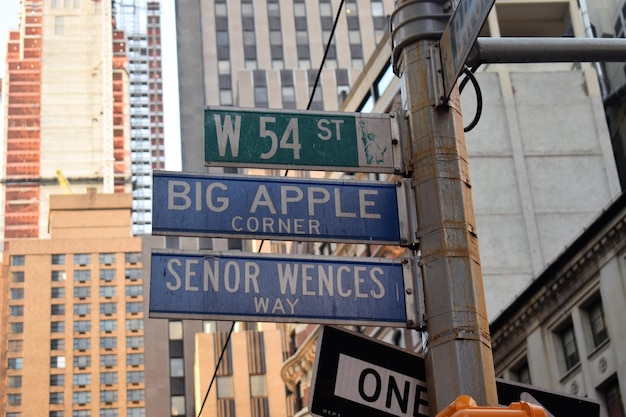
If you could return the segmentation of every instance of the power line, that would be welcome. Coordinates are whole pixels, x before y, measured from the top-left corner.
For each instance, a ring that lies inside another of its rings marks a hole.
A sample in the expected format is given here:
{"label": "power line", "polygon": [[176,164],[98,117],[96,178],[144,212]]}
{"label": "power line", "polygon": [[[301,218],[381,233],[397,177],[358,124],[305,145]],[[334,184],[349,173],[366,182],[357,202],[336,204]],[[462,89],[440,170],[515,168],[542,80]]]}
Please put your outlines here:
{"label": "power line", "polygon": [[[320,66],[317,73],[315,82],[312,89],[306,110],[309,110],[312,104],[322,71],[332,42],[337,24],[344,4],[344,0],[341,0],[326,47],[322,59]],[[229,342],[235,326],[235,322],[233,321],[226,340],[222,348],[222,350],[217,362],[214,372],[200,409],[197,416],[200,417],[218,371],[221,361]],[[260,244],[257,252],[260,252],[265,241],[263,239]],[[289,170],[286,170],[284,176],[287,176]]]}

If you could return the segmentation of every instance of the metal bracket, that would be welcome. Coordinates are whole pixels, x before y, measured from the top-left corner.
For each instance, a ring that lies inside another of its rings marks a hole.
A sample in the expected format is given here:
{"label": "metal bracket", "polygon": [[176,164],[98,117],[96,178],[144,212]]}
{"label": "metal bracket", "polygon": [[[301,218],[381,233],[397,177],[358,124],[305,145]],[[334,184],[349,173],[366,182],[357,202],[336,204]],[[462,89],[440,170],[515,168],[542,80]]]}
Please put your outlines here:
{"label": "metal bracket", "polygon": [[396,192],[399,220],[401,246],[410,248],[415,250],[420,241],[417,237],[417,222],[415,192],[412,183],[412,179],[408,178],[402,178],[396,182],[396,186],[400,189]]}
{"label": "metal bracket", "polygon": [[404,134],[407,130],[405,125],[407,122],[402,116],[395,112],[390,112],[389,115],[390,119],[392,151],[394,173],[397,175],[409,176],[407,165],[409,154],[406,148],[407,140]]}
{"label": "metal bracket", "polygon": [[431,75],[432,79],[431,84],[433,87],[433,92],[436,102],[436,107],[448,105],[448,98],[445,94],[442,60],[439,44],[438,42],[437,44],[430,47],[430,53]]}
{"label": "metal bracket", "polygon": [[406,258],[402,259],[403,267],[405,294],[405,300],[407,320],[407,328],[422,330],[426,329],[426,319],[423,286],[421,269],[415,256],[411,258]]}

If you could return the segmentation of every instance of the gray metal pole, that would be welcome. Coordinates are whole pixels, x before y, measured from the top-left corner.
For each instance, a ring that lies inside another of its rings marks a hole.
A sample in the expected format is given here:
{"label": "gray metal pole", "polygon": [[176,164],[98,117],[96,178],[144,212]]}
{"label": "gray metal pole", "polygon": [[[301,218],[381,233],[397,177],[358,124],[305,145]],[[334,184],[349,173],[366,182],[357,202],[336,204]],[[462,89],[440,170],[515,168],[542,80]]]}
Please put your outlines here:
{"label": "gray metal pole", "polygon": [[493,361],[480,264],[458,88],[453,90],[449,107],[436,108],[437,100],[434,83],[436,69],[432,62],[439,57],[437,45],[452,10],[452,3],[444,0],[398,1],[391,19],[391,36],[394,70],[401,78],[403,109],[410,125],[411,153],[416,200],[428,337],[428,347],[425,354],[430,415],[434,416],[450,404],[461,394],[470,395],[480,406],[497,406],[497,397]]}
{"label": "gray metal pole", "polygon": [[467,66],[472,66],[483,63],[531,63],[554,62],[626,62],[626,39],[574,38],[521,38],[478,38],[466,62]]}

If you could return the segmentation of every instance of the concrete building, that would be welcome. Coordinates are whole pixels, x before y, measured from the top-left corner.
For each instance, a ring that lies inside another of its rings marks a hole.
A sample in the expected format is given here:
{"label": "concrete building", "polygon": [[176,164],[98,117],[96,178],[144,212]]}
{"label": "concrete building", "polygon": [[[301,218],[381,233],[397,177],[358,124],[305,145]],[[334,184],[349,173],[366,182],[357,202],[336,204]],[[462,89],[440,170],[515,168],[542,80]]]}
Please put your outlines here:
{"label": "concrete building", "polygon": [[626,314],[626,219],[626,194],[615,200],[566,247],[554,261],[542,271],[507,308],[490,323],[496,374],[501,377],[565,393],[591,398],[600,403],[602,417],[625,417],[624,399],[626,395],[626,352],[623,348],[626,338],[623,320]]}
{"label": "concrete building", "polygon": [[[475,72],[482,94],[482,115],[477,126],[465,134],[484,287],[489,318],[494,318],[515,299],[538,274],[559,256],[563,248],[603,210],[621,192],[615,158],[606,122],[597,74],[592,65],[575,63],[553,64],[483,65]],[[576,1],[560,0],[538,3],[521,0],[497,0],[480,36],[585,36],[585,27],[580,9]],[[382,42],[342,105],[341,110],[380,113],[394,111],[401,114],[400,82],[391,69],[389,44]],[[283,377],[289,386],[297,387],[306,407],[312,362],[311,357],[315,325],[292,325],[297,340],[302,342],[295,354],[284,363]],[[314,246],[317,253],[339,255],[396,257],[403,254],[402,249],[371,246],[322,244]],[[410,349],[422,350],[420,334],[388,328],[362,328],[363,332]],[[476,111],[476,96],[468,83],[461,96],[464,124],[468,126]],[[380,180],[392,179],[377,175]],[[304,407],[300,415],[307,415]]]}
{"label": "concrete building", "polygon": [[3,398],[0,402],[0,414],[9,417],[45,415],[50,416],[145,416],[144,305],[144,289],[142,277],[142,239],[131,235],[131,194],[98,194],[94,188],[84,194],[50,196],[50,226],[48,239],[20,239],[12,241],[5,254],[2,275],[2,339],[0,369]]}
{"label": "concrete building", "polygon": [[151,221],[151,170],[164,168],[163,100],[161,66],[160,7],[158,2],[142,0],[123,0],[111,2],[70,1],[21,1],[20,29],[10,33],[7,51],[7,73],[4,79],[3,100],[5,119],[0,166],[2,182],[0,209],[4,215],[0,239],[47,237],[48,196],[70,188],[75,192],[82,192],[88,187],[97,187],[108,192],[133,192],[134,234],[149,233]]}
{"label": "concrete building", "polygon": [[110,3],[81,1],[70,2],[30,0],[22,2],[20,30],[10,32],[6,57],[7,67],[3,90],[6,122],[1,151],[0,173],[2,184],[0,209],[3,219],[2,240],[48,237],[49,195],[61,193],[71,185],[75,191],[96,187],[107,192],[125,192],[130,190],[130,170],[128,116],[128,80],[124,68],[127,63],[125,35],[111,25]]}

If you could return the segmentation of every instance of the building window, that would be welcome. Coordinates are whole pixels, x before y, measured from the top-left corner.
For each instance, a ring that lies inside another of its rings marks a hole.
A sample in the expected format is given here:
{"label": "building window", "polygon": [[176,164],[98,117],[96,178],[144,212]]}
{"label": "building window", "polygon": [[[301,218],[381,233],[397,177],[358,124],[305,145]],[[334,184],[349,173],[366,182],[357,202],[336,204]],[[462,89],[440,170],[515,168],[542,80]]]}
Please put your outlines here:
{"label": "building window", "polygon": [[137,264],[141,262],[141,252],[128,252],[126,253],[125,254],[125,263],[133,264]]}
{"label": "building window", "polygon": [[141,336],[127,336],[126,339],[126,347],[132,348],[136,348],[143,347],[144,345],[144,338]]}
{"label": "building window", "polygon": [[117,338],[113,337],[101,337],[100,340],[100,348],[107,349],[112,349],[117,347]]}
{"label": "building window", "polygon": [[141,319],[127,319],[126,322],[126,330],[133,331],[138,331],[143,329],[143,320]]}
{"label": "building window", "polygon": [[117,310],[117,304],[113,302],[106,302],[100,304],[100,313],[103,314],[115,314]]}
{"label": "building window", "polygon": [[565,363],[565,369],[569,370],[579,363],[579,356],[577,348],[575,335],[573,326],[571,323],[563,329],[560,333],[560,338],[563,350],[564,359]]}
{"label": "building window", "polygon": [[78,270],[74,271],[74,281],[77,282],[83,283],[89,281],[91,278],[91,270]]}
{"label": "building window", "polygon": [[85,368],[90,366],[91,364],[91,357],[86,355],[83,355],[79,356],[74,356],[73,362],[73,366],[76,368]]}
{"label": "building window", "polygon": [[[127,417],[145,417],[145,409],[143,408],[128,408],[127,411]],[[183,416],[184,415],[184,411],[182,414],[179,415]]]}
{"label": "building window", "polygon": [[114,286],[101,286],[99,292],[101,297],[107,298],[111,298],[115,296],[116,294],[116,287]]}
{"label": "building window", "polygon": [[21,358],[8,358],[7,368],[11,370],[21,370],[23,365],[23,359]]}
{"label": "building window", "polygon": [[25,262],[25,258],[24,255],[12,255],[10,258],[10,265],[13,266],[24,266]]}
{"label": "building window", "polygon": [[64,343],[64,339],[51,339],[50,344],[50,349],[53,350],[62,350],[65,348]]}
{"label": "building window", "polygon": [[265,379],[265,375],[250,375],[250,395],[253,397],[264,397],[267,395],[266,390]]}
{"label": "building window", "polygon": [[20,288],[13,288],[11,289],[10,290],[10,299],[12,300],[16,300],[23,299],[24,297],[24,289]]}
{"label": "building window", "polygon": [[64,315],[65,313],[65,305],[63,304],[52,304],[51,307],[51,315]]}
{"label": "building window", "polygon": [[50,360],[50,367],[53,368],[65,368],[65,356],[52,356]]}
{"label": "building window", "polygon": [[50,380],[50,386],[64,386],[64,374],[51,374],[50,377],[49,382]]}
{"label": "building window", "polygon": [[100,366],[108,367],[112,367],[117,365],[117,355],[109,354],[104,354],[100,355]]}
{"label": "building window", "polygon": [[136,366],[144,364],[144,354],[140,353],[133,353],[131,354],[127,354],[126,357],[126,364],[129,366]]}
{"label": "building window", "polygon": [[532,383],[528,364],[527,362],[524,362],[516,368],[513,372],[513,376],[515,381],[522,383],[531,385],[530,384]]}
{"label": "building window", "polygon": [[608,339],[608,334],[601,300],[597,298],[587,309],[587,313],[589,320],[591,332],[592,334],[593,346],[597,347],[601,344]]}
{"label": "building window", "polygon": [[140,285],[127,285],[125,288],[125,295],[133,297],[137,296],[142,295],[143,291],[143,287]]}
{"label": "building window", "polygon": [[144,382],[144,372],[142,371],[129,371],[131,372],[127,372],[127,383],[140,383]]}
{"label": "building window", "polygon": [[183,338],[183,328],[182,321],[169,321],[169,340],[182,340]]}
{"label": "building window", "polygon": [[66,280],[66,275],[65,271],[51,271],[51,281],[54,282],[61,282]]}
{"label": "building window", "polygon": [[91,411],[89,410],[73,410],[72,413],[72,417],[91,417]]}
{"label": "building window", "polygon": [[624,405],[618,381],[619,380],[615,379],[604,389],[604,397],[606,405],[608,417],[626,417],[626,413],[624,407]]}
{"label": "building window", "polygon": [[234,398],[232,379],[232,376],[219,376],[216,378],[217,394],[217,398]]}
{"label": "building window", "polygon": [[55,299],[64,298],[65,298],[65,288],[61,287],[55,287],[51,288],[51,298]]}
{"label": "building window", "polygon": [[24,326],[22,322],[15,322],[9,324],[9,333],[12,334],[22,334],[24,329]]}
{"label": "building window", "polygon": [[118,410],[114,408],[110,409],[101,409],[100,412],[100,417],[118,417]]}
{"label": "building window", "polygon": [[8,376],[7,379],[7,383],[9,388],[18,388],[22,387],[22,376]]}
{"label": "building window", "polygon": [[90,287],[75,287],[74,290],[74,297],[77,298],[82,299],[90,297],[91,289]]}
{"label": "building window", "polygon": [[52,266],[53,265],[64,265],[65,263],[65,255],[63,254],[52,254],[51,259]]}
{"label": "building window", "polygon": [[170,358],[170,377],[183,377],[184,375],[184,362],[183,358]]}
{"label": "building window", "polygon": [[185,400],[184,396],[180,395],[182,396],[171,396],[171,415],[174,416],[184,416],[185,414]]}
{"label": "building window", "polygon": [[86,266],[90,264],[91,262],[91,254],[88,254],[85,253],[81,254],[74,254],[74,264],[77,265],[82,266]]}
{"label": "building window", "polygon": [[10,282],[13,283],[23,283],[24,281],[24,271],[11,271],[10,276]]}
{"label": "building window", "polygon": [[75,315],[84,316],[90,314],[91,310],[91,304],[86,303],[82,303],[80,304],[74,304],[74,313]]}
{"label": "building window", "polygon": [[62,392],[51,392],[49,396],[49,403],[52,404],[63,404],[64,402],[64,393]]}
{"label": "building window", "polygon": [[17,352],[22,351],[23,345],[23,340],[9,340],[8,343],[8,351],[11,352]]}
{"label": "building window", "polygon": [[76,320],[78,321],[74,321],[74,325],[73,330],[76,332],[87,332],[91,330],[91,321],[89,320]]}
{"label": "building window", "polygon": [[117,372],[101,372],[100,375],[100,383],[104,385],[111,385],[117,383]]}
{"label": "building window", "polygon": [[21,405],[21,394],[7,394],[7,405],[12,406],[17,406]]}
{"label": "building window", "polygon": [[104,331],[108,332],[113,331],[117,329],[117,321],[115,320],[100,320],[100,331]]}
{"label": "building window", "polygon": [[106,281],[109,282],[114,280],[116,276],[116,270],[114,269],[101,269],[99,273],[100,280]]}
{"label": "building window", "polygon": [[90,384],[91,382],[91,374],[85,373],[81,374],[74,374],[73,377],[73,385],[78,386],[85,386]]}
{"label": "building window", "polygon": [[52,322],[51,323],[51,332],[54,333],[61,333],[65,331],[64,321],[54,321]]}
{"label": "building window", "polygon": [[131,389],[127,390],[127,400],[130,401],[143,401],[145,398],[145,391],[141,389]]}
{"label": "building window", "polygon": [[75,338],[73,342],[73,346],[75,350],[85,350],[90,349],[91,345],[91,339],[89,338]]}
{"label": "building window", "polygon": [[127,302],[126,305],[126,312],[129,313],[139,313],[143,311],[143,303],[141,302]]}
{"label": "building window", "polygon": [[100,401],[104,403],[110,403],[115,402],[118,400],[118,396],[117,391],[113,390],[102,390],[104,391],[100,391]]}
{"label": "building window", "polygon": [[24,306],[22,305],[12,305],[14,306],[9,306],[9,315],[12,317],[16,317],[23,316],[24,310]]}
{"label": "building window", "polygon": [[99,254],[99,263],[102,264],[107,265],[111,265],[115,263],[116,261],[116,257],[115,253],[103,253]]}
{"label": "building window", "polygon": [[73,404],[86,404],[91,402],[91,392],[87,391],[82,391],[78,392],[74,392],[73,395]]}
{"label": "building window", "polygon": [[140,279],[142,276],[142,269],[138,268],[130,268],[125,270],[125,277],[132,280]]}

